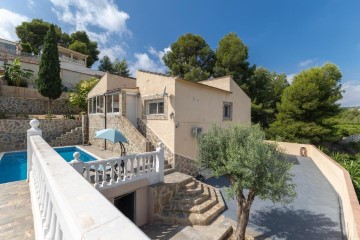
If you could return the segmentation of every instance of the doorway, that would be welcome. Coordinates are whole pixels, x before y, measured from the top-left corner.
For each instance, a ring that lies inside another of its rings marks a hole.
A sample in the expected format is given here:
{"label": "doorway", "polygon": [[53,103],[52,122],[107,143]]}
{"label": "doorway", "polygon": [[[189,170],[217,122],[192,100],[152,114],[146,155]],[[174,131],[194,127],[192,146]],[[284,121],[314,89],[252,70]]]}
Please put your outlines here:
{"label": "doorway", "polygon": [[137,94],[131,94],[127,93],[126,96],[126,116],[129,121],[136,127],[137,125]]}
{"label": "doorway", "polygon": [[133,192],[131,193],[117,197],[114,198],[114,206],[120,211],[130,220],[135,223],[135,192]]}

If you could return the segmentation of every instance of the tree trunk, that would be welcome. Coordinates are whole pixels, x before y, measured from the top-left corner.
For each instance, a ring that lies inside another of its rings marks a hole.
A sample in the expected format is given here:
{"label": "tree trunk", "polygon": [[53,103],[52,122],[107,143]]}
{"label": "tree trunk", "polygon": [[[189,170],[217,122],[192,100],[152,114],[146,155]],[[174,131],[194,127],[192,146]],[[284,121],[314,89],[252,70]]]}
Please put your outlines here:
{"label": "tree trunk", "polygon": [[53,99],[49,98],[48,105],[48,115],[51,120],[52,115],[51,117],[51,110],[52,100]]}
{"label": "tree trunk", "polygon": [[242,193],[237,196],[237,227],[235,232],[235,236],[237,240],[245,240],[246,228],[248,224],[250,212],[250,209],[253,201],[255,197],[255,191],[251,190],[250,189],[247,200]]}

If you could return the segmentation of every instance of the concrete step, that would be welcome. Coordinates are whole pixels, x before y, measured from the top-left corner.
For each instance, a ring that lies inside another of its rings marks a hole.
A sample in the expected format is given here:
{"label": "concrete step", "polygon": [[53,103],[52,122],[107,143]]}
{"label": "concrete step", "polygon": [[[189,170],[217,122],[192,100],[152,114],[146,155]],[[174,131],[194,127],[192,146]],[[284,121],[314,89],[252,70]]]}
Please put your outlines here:
{"label": "concrete step", "polygon": [[204,192],[204,188],[202,184],[196,184],[198,185],[194,187],[196,188],[184,188],[186,187],[181,188],[177,194],[178,197],[190,197],[202,194]]}
{"label": "concrete step", "polygon": [[168,168],[170,169],[164,169],[164,175],[166,175],[176,172],[176,170],[172,168]]}
{"label": "concrete step", "polygon": [[225,208],[224,204],[218,203],[217,204],[204,213],[197,213],[179,212],[167,211],[163,211],[155,217],[155,220],[163,222],[169,224],[193,225],[207,225],[211,223]]}
{"label": "concrete step", "polygon": [[164,167],[164,169],[172,169],[172,165],[170,164],[165,164]]}

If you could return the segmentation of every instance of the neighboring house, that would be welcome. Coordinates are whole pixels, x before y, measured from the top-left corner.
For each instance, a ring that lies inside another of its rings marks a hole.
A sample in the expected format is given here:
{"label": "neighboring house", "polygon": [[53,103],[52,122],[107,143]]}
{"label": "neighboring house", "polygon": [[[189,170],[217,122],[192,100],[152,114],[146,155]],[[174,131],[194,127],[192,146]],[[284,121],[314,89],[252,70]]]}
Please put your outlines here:
{"label": "neighboring house", "polygon": [[[194,162],[197,156],[197,149],[196,136],[203,133],[213,124],[241,124],[247,126],[251,124],[251,100],[230,77],[212,79],[195,83],[178,78],[150,72],[138,71],[136,81],[135,79],[106,74],[88,95],[89,101],[89,139],[90,143],[105,149],[105,141],[94,139],[94,132],[104,128],[116,128],[123,132],[129,141],[128,147],[128,153],[136,153],[151,150],[160,141],[165,144],[166,158],[175,170],[195,176],[197,172]],[[118,146],[107,142],[107,149],[119,151]]]}
{"label": "neighboring house", "polygon": [[[58,47],[59,56],[60,64],[60,76],[62,80],[62,84],[66,87],[71,89],[77,83],[81,80],[88,79],[92,77],[100,78],[105,74],[104,72],[91,69],[86,67],[86,60],[88,56],[72,50],[59,46]],[[21,52],[21,47],[18,43],[10,41],[4,39],[0,39],[0,67],[6,63],[10,63],[17,57],[19,57],[21,61],[21,65],[22,69],[29,69],[33,71],[33,76],[28,82],[29,87],[33,87],[35,84],[35,79],[37,78],[39,69],[40,56],[27,53]]]}

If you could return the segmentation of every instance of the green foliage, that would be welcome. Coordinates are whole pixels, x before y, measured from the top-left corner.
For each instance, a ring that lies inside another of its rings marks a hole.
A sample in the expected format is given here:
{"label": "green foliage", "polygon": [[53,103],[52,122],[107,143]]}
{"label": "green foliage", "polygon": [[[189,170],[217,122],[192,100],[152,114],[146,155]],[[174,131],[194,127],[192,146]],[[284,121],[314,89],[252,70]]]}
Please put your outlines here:
{"label": "green foliage", "polygon": [[5,78],[10,86],[27,87],[27,82],[26,80],[33,76],[33,71],[31,70],[23,69],[22,71],[21,67],[21,63],[19,58],[16,58],[10,65],[6,64],[5,67],[5,72],[4,74]]}
{"label": "green foliage", "polygon": [[178,76],[190,81],[196,82],[202,80],[208,79],[212,74],[215,61],[215,55],[213,51],[205,41],[200,35],[194,35],[188,32],[188,34],[180,36],[177,41],[171,44],[171,50],[164,55],[163,59],[165,64],[170,70],[170,74],[174,76]]}
{"label": "green foliage", "polygon": [[237,84],[247,90],[247,85],[246,83],[255,70],[255,65],[251,66],[248,60],[248,48],[235,33],[229,33],[220,40],[218,47],[216,51],[216,60],[214,70],[214,76],[219,77],[229,75],[232,77]]}
{"label": "green foliage", "polygon": [[77,40],[67,47],[71,50],[82,53],[88,55],[89,53],[87,47],[88,46],[84,43]]}
{"label": "green foliage", "polygon": [[[19,38],[20,39],[22,44],[29,44],[30,47],[32,51],[36,54],[38,54],[40,49],[38,48],[44,44],[44,39],[49,29],[51,23],[45,22],[41,19],[32,19],[32,21],[30,22],[22,22],[22,24],[16,27],[16,33]],[[55,30],[56,34],[56,38],[58,41],[61,37],[61,28],[58,28],[60,27],[54,25]]]}
{"label": "green foliage", "polygon": [[326,149],[325,149],[318,147],[319,149],[328,155],[337,162],[341,165],[349,172],[358,199],[360,199],[360,154],[352,155],[344,153],[337,152],[335,151],[331,152]]}
{"label": "green foliage", "polygon": [[[240,236],[245,233],[251,206],[256,195],[261,199],[269,199],[274,202],[279,202],[284,204],[289,203],[296,197],[295,186],[292,182],[292,175],[290,171],[292,164],[286,160],[285,156],[276,144],[264,142],[265,135],[258,124],[247,128],[240,126],[236,126],[224,128],[215,125],[198,140],[200,165],[210,169],[216,177],[227,176],[231,183],[229,190],[230,196],[236,197],[238,205],[238,227],[236,234]],[[247,197],[244,190],[248,190]]]}
{"label": "green foliage", "polygon": [[[64,32],[62,32],[61,28],[54,24],[56,35],[56,43],[62,46],[67,48],[71,46],[70,49],[84,54],[89,55],[87,59],[87,67],[91,67],[98,59],[99,52],[98,47],[96,42],[90,41],[89,37],[85,31],[78,31],[71,34],[71,36]],[[34,19],[30,22],[22,22],[22,24],[16,27],[16,33],[20,40],[23,47],[23,51],[31,53],[32,50],[35,54],[39,54],[41,45],[44,45],[44,39],[48,30],[49,30],[51,24],[40,19]]]}
{"label": "green foliage", "polygon": [[342,98],[342,94],[340,82],[342,75],[336,65],[328,63],[321,68],[317,67],[306,70],[295,76],[292,84],[284,90],[281,103],[277,107],[279,112],[276,116],[276,121],[270,126],[269,133],[273,138],[280,136],[287,141],[306,142],[316,143],[322,141],[334,140],[333,138],[335,130],[334,127],[335,123],[330,119],[334,116],[339,113],[339,104],[336,102]]}
{"label": "green foliage", "polygon": [[337,129],[337,134],[342,137],[351,135],[356,134],[360,134],[360,111],[356,109],[346,108],[345,109],[341,109],[340,113],[334,117],[333,116],[333,121],[337,123],[336,124],[335,128]]}
{"label": "green foliage", "polygon": [[32,49],[31,45],[27,42],[28,43],[21,43],[21,52],[30,53],[34,52],[32,50]]}
{"label": "green foliage", "polygon": [[128,77],[130,76],[130,74],[128,66],[127,61],[124,59],[120,61],[119,59],[115,59],[115,61],[113,63],[113,72],[111,73],[118,75]]}
{"label": "green foliage", "polygon": [[130,76],[130,71],[128,67],[127,61],[124,59],[120,61],[119,59],[115,59],[115,60],[113,63],[111,60],[106,54],[100,61],[100,63],[98,67],[98,70],[121,76],[125,76],[126,77]]}
{"label": "green foliage", "polygon": [[38,79],[36,81],[39,93],[45,97],[49,97],[49,102],[48,113],[51,114],[51,101],[56,99],[60,97],[62,93],[62,87],[60,75],[60,64],[59,60],[57,44],[56,39],[55,29],[54,25],[51,25],[49,30],[45,37],[45,41],[42,56],[41,54],[41,59],[39,67]]}
{"label": "green foliage", "polygon": [[78,50],[80,51],[78,52],[89,55],[87,59],[87,67],[91,67],[97,60],[99,60],[98,56],[100,52],[98,49],[98,47],[97,42],[91,41],[90,40],[86,32],[84,31],[78,31],[71,34],[71,44],[74,44],[76,41],[80,42],[85,43],[87,48],[85,49],[82,48]]}
{"label": "green foliage", "polygon": [[99,79],[95,78],[91,78],[87,80],[82,80],[78,83],[75,86],[75,91],[71,93],[70,94],[69,102],[71,106],[77,107],[81,109],[83,111],[87,113],[87,95],[94,86],[98,83]]}
{"label": "green foliage", "polygon": [[101,59],[100,58],[100,63],[98,67],[98,70],[101,71],[106,72],[110,72],[110,73],[114,71],[113,66],[113,65],[110,58],[106,55]]}
{"label": "green foliage", "polygon": [[281,102],[281,97],[283,92],[285,88],[289,86],[285,74],[278,74],[270,71],[262,67],[256,69],[253,75],[251,76],[247,86],[249,95],[252,100],[252,112],[251,116],[254,123],[260,123],[262,127],[266,128],[270,127],[268,126],[275,121],[275,115],[277,112],[276,105]]}

